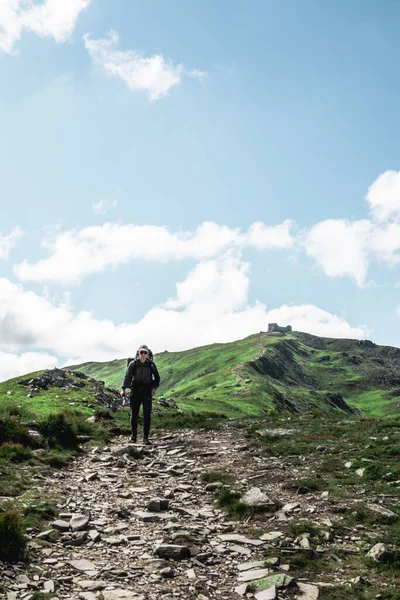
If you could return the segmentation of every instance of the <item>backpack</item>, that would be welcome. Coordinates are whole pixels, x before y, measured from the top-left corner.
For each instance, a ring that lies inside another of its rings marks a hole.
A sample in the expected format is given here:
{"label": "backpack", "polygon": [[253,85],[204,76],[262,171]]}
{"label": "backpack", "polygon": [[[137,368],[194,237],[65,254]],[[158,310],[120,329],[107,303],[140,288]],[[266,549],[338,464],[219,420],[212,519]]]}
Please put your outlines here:
{"label": "backpack", "polygon": [[[151,377],[154,381],[155,375],[154,377],[153,360],[153,353],[147,346],[148,354],[146,361],[150,368]],[[138,364],[139,360],[139,350],[138,350],[135,357],[134,358],[130,357],[127,358],[127,367],[129,367],[130,363],[134,362],[134,363]],[[135,366],[134,364],[133,371],[133,377],[135,377],[136,364]],[[133,379],[132,382],[133,384]]]}

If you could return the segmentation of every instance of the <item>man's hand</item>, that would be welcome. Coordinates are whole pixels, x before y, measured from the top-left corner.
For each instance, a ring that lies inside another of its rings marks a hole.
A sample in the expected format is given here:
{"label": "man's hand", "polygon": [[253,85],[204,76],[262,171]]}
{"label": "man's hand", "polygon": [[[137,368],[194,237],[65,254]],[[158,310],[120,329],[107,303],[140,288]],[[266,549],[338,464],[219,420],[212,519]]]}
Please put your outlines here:
{"label": "man's hand", "polygon": [[120,396],[123,398],[126,398],[126,394],[125,390],[121,390],[120,392]]}
{"label": "man's hand", "polygon": [[151,392],[152,396],[153,397],[154,397],[156,392],[156,388],[153,388]]}

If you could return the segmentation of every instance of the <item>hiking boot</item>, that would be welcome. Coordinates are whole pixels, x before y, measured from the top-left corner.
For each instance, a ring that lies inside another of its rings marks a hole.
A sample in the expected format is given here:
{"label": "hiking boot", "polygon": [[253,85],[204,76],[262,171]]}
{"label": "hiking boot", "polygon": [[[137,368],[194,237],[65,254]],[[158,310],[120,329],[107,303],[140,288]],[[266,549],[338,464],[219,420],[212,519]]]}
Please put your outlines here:
{"label": "hiking boot", "polygon": [[136,434],[132,434],[130,438],[130,440],[132,443],[136,443],[137,441],[137,436]]}
{"label": "hiking boot", "polygon": [[148,437],[144,437],[143,441],[144,445],[151,445],[151,443]]}

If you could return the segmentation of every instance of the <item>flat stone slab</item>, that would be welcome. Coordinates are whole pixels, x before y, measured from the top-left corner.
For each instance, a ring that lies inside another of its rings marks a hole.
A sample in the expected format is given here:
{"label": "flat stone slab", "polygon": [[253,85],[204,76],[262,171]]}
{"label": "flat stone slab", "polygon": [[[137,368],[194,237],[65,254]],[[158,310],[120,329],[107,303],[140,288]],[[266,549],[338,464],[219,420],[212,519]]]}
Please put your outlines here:
{"label": "flat stone slab", "polygon": [[103,591],[102,594],[104,600],[140,600],[145,597],[136,593],[130,590],[122,589],[115,589],[113,590]]}
{"label": "flat stone slab", "polygon": [[288,575],[281,573],[275,573],[277,574],[267,576],[259,581],[256,581],[254,585],[255,589],[260,591],[267,590],[274,586],[278,589],[286,588],[294,584],[294,578]]}
{"label": "flat stone slab", "polygon": [[65,520],[58,519],[51,524],[54,529],[61,531],[69,531],[69,522],[63,521]]}
{"label": "flat stone slab", "polygon": [[109,584],[106,582],[101,580],[95,581],[97,580],[81,580],[83,581],[78,581],[78,585],[84,590],[93,592],[103,590]]}
{"label": "flat stone slab", "polygon": [[294,503],[289,503],[282,507],[281,512],[285,513],[287,512],[291,512],[296,509],[301,507],[300,503],[296,502],[292,502]]}
{"label": "flat stone slab", "polygon": [[172,513],[156,513],[141,511],[139,511],[134,513],[134,515],[144,522],[158,522],[164,520],[171,520],[175,519],[175,515]]}
{"label": "flat stone slab", "polygon": [[239,543],[256,546],[260,546],[265,544],[265,542],[261,540],[255,539],[251,539],[239,534],[220,534],[218,537],[221,541],[226,542],[234,542]]}
{"label": "flat stone slab", "polygon": [[275,585],[274,585],[269,588],[261,591],[255,594],[255,599],[258,600],[276,600],[277,598],[277,591]]}
{"label": "flat stone slab", "polygon": [[72,560],[67,564],[69,564],[74,568],[79,571],[96,571],[96,567],[95,564],[85,559],[81,559],[77,560]]}
{"label": "flat stone slab", "polygon": [[297,585],[301,594],[299,597],[299,600],[318,600],[319,596],[319,590],[317,586],[300,582],[297,582]]}
{"label": "flat stone slab", "polygon": [[283,537],[283,533],[279,531],[275,531],[273,532],[266,533],[262,535],[261,535],[259,539],[263,541],[273,541],[282,537]]}
{"label": "flat stone slab", "polygon": [[248,582],[253,581],[264,578],[269,575],[270,571],[269,569],[254,569],[256,570],[251,569],[243,572],[239,574],[238,580],[241,582]]}
{"label": "flat stone slab", "polygon": [[251,569],[263,568],[265,564],[261,561],[257,561],[259,562],[248,562],[240,564],[237,567],[239,571],[247,571]]}

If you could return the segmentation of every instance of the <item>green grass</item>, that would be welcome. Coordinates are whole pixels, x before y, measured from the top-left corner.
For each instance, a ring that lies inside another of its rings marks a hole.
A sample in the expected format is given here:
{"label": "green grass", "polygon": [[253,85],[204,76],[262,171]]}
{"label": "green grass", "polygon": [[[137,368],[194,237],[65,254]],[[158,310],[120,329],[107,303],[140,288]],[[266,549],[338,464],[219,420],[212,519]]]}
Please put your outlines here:
{"label": "green grass", "polygon": [[226,471],[216,470],[211,470],[201,474],[200,479],[203,483],[212,483],[217,482],[226,484],[230,484],[234,482],[234,477],[232,473]]}
{"label": "green grass", "polygon": [[[363,343],[356,340],[341,340],[322,338],[301,333],[274,335],[259,333],[231,343],[210,345],[182,352],[166,352],[156,355],[155,360],[160,371],[162,383],[157,396],[173,397],[183,412],[205,413],[209,412],[222,413],[231,418],[255,417],[274,409],[285,410],[311,411],[318,407],[325,412],[344,414],[330,401],[330,396],[339,394],[350,407],[370,416],[386,416],[395,414],[399,399],[393,394],[400,368],[400,353],[395,349]],[[116,360],[106,363],[86,363],[77,367],[87,374],[105,381],[107,385],[119,387],[126,368],[126,360]],[[328,356],[328,361],[320,362]]]}

